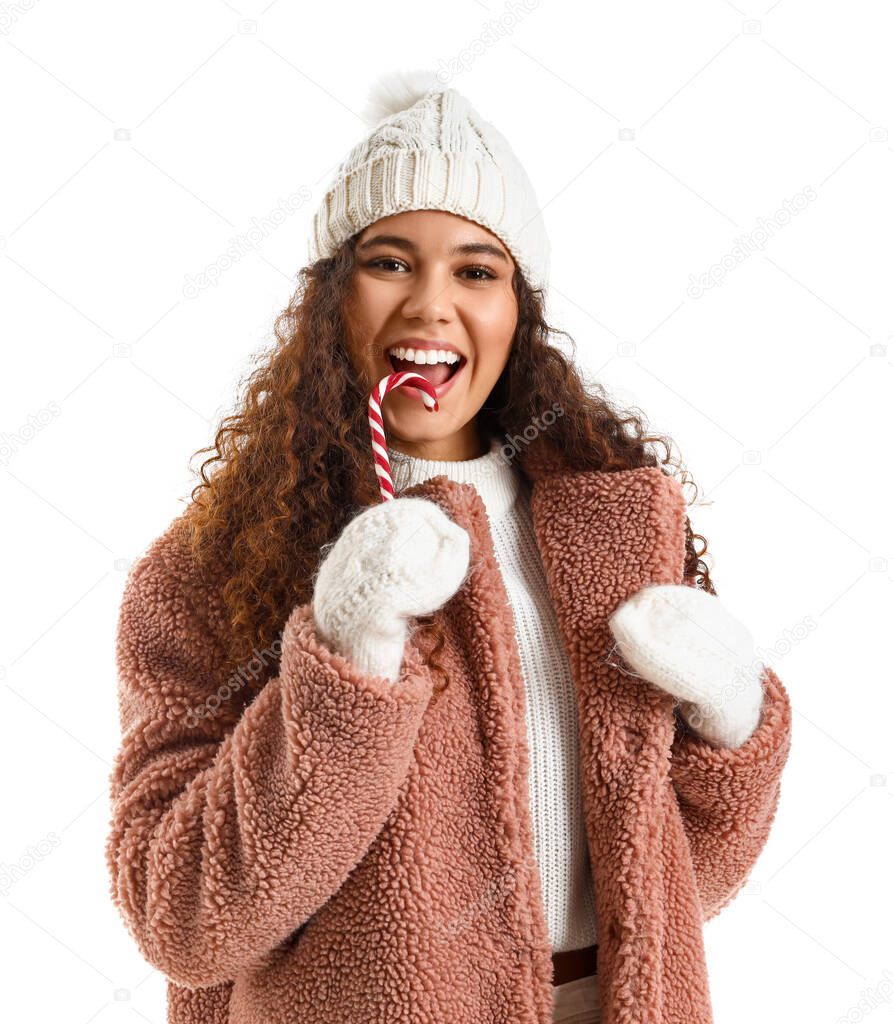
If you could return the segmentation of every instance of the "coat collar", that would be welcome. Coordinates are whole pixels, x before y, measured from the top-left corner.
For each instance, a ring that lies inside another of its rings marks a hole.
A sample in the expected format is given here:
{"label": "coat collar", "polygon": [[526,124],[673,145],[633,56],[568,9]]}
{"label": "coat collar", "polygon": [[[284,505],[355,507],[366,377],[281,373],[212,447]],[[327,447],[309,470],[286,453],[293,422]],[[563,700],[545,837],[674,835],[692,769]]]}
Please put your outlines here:
{"label": "coat collar", "polygon": [[[531,487],[531,508],[535,533],[553,601],[563,607],[571,597],[572,567],[580,562],[574,550],[584,551],[584,562],[598,551],[607,561],[600,562],[601,573],[619,572],[630,580],[629,594],[616,592],[593,597],[595,602],[588,611],[594,614],[596,607],[606,618],[625,597],[648,583],[681,583],[685,556],[686,516],[685,501],[678,481],[654,466],[612,471],[580,469],[541,432],[513,457]],[[462,526],[486,526],[485,508],[473,484],[455,482],[444,476],[436,476],[403,490],[403,496],[418,495],[437,501]]]}

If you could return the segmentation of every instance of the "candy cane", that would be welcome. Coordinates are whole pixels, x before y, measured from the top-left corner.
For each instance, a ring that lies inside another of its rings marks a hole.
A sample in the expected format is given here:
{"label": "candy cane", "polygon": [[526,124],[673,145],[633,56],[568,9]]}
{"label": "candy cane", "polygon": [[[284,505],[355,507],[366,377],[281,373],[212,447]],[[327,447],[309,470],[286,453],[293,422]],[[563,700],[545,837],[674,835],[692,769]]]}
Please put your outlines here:
{"label": "candy cane", "polygon": [[415,386],[420,392],[427,411],[437,411],[439,407],[434,386],[423,375],[410,371],[400,371],[384,376],[372,391],[368,403],[368,416],[375,469],[379,482],[382,501],[395,498],[381,410],[381,404],[385,396],[392,390],[404,385]]}

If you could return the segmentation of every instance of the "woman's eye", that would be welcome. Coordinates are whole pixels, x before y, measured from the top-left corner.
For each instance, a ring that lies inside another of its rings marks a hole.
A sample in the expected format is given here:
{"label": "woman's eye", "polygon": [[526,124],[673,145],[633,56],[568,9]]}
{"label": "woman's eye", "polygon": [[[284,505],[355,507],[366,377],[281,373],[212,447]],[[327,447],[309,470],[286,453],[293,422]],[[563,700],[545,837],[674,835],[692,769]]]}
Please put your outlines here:
{"label": "woman's eye", "polygon": [[495,279],[496,275],[487,268],[482,266],[475,266],[473,267],[465,268],[466,271],[474,273],[482,273],[485,277],[476,277],[472,279],[478,281],[482,280]]}
{"label": "woman's eye", "polygon": [[[464,268],[460,273],[477,275],[468,279],[474,281],[480,281],[496,279],[497,275],[484,266],[472,266]],[[391,269],[389,265],[399,267],[405,267],[402,261],[392,257],[379,257],[369,262],[366,266],[387,270]]]}
{"label": "woman's eye", "polygon": [[380,267],[384,264],[398,264],[402,265],[400,261],[394,258],[386,257],[373,260],[367,266],[376,267]]}

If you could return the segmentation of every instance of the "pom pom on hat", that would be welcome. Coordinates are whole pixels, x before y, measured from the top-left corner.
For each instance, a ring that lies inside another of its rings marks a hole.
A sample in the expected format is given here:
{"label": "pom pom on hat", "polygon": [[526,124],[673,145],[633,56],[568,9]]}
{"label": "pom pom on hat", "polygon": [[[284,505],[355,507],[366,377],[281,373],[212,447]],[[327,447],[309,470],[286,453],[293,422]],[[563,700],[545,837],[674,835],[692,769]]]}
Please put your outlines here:
{"label": "pom pom on hat", "polygon": [[435,71],[423,70],[396,71],[387,73],[381,76],[370,86],[366,104],[360,115],[365,123],[372,127],[376,126],[383,120],[412,106],[430,91],[443,91],[446,87],[440,81]]}

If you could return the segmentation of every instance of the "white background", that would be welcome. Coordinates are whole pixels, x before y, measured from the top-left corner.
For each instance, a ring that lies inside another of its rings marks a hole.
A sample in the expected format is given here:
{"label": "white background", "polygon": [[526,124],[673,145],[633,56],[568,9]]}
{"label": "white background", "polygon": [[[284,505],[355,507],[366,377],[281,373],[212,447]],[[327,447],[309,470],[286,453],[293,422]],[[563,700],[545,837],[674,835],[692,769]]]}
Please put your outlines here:
{"label": "white background", "polygon": [[[119,740],[113,650],[115,620],[127,566],[181,509],[193,484],[188,457],[209,441],[306,261],[309,223],[334,166],[367,130],[358,116],[373,78],[397,68],[455,69],[450,80],[509,139],[535,184],[554,250],[548,320],[574,336],[579,364],[676,441],[706,503],[689,509],[696,529],[708,536],[717,592],[751,630],[793,698],[794,740],[776,823],[746,892],[705,928],[715,1014],[719,1022],[891,1020],[893,965],[890,853],[893,842],[890,471],[893,88],[890,5],[880,2],[704,2],[510,5],[488,2],[297,5],[286,0],[135,3],[0,2],[0,67],[3,188],[0,192],[0,280],[3,322],[0,491],[4,520],[0,718],[6,779],[0,867],[6,1018],[81,1023],[164,1019],[164,978],[142,960],[109,899],[103,848],[108,822],[107,778]],[[312,196],[228,266],[224,252],[303,187]],[[767,238],[699,297],[689,286],[775,219]],[[187,286],[209,268],[219,276],[212,287]]]}

